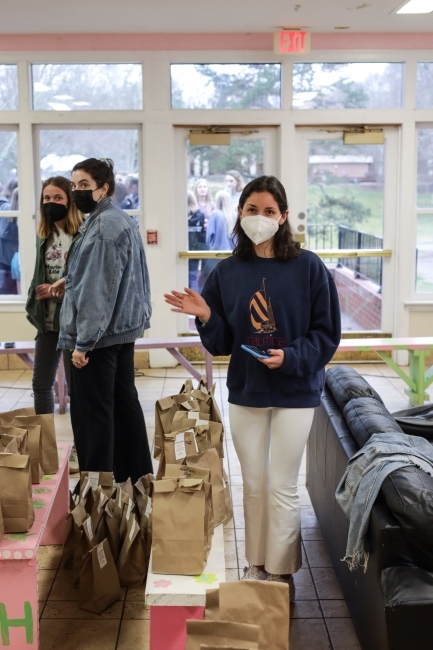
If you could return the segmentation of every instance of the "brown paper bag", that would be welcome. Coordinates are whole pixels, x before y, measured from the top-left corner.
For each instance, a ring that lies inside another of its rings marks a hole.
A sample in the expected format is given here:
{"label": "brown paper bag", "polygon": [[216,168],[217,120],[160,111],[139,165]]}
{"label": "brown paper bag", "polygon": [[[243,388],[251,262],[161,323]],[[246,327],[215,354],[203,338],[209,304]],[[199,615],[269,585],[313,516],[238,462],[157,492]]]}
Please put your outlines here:
{"label": "brown paper bag", "polygon": [[31,477],[32,484],[39,484],[42,480],[44,475],[41,464],[42,462],[42,450],[41,425],[27,425],[28,443],[28,448],[31,461]]}
{"label": "brown paper bag", "polygon": [[81,524],[87,513],[86,512],[83,501],[74,506],[71,510],[67,517],[66,530],[62,553],[62,563],[65,568],[72,568],[75,550],[80,536],[81,535],[80,528]]}
{"label": "brown paper bag", "polygon": [[178,478],[180,479],[165,479],[154,483],[152,522],[152,569],[154,573],[198,575],[203,572],[205,564],[204,556],[207,545],[207,537],[205,527],[205,506],[206,494],[203,480]]}
{"label": "brown paper bag", "polygon": [[164,440],[163,453],[160,459],[156,479],[160,480],[163,476],[165,472],[165,467],[166,463],[172,464],[181,463],[186,456],[193,455],[198,453],[198,449],[195,437],[195,433],[194,429],[186,429],[178,431],[164,434]]}
{"label": "brown paper bag", "polygon": [[6,434],[0,434],[0,453],[5,453],[20,454],[17,439],[13,436]]}
{"label": "brown paper bag", "polygon": [[187,465],[179,465],[167,464],[165,469],[165,473],[164,478],[190,478],[201,479],[209,483],[210,481],[210,470],[205,468],[197,467],[191,467]]}
{"label": "brown paper bag", "polygon": [[123,493],[122,498],[123,507],[122,512],[122,516],[120,524],[120,542],[122,546],[127,532],[129,522],[132,517],[135,516],[135,510],[136,510],[134,501],[125,493]]}
{"label": "brown paper bag", "polygon": [[[78,524],[80,518],[82,514],[81,508],[80,511],[76,513],[76,520],[78,527],[78,534],[74,550],[73,563],[73,576],[74,584],[78,586],[85,556],[93,547],[97,541],[93,535],[92,539],[93,544],[89,540],[90,536],[89,528],[92,534],[95,534],[91,528],[91,518],[84,509],[85,514],[84,519]],[[84,523],[87,519],[90,523],[86,524],[87,534],[85,533]]]}
{"label": "brown paper bag", "polygon": [[34,511],[32,498],[31,477],[31,464],[30,457],[26,455],[6,454],[0,454],[0,497],[2,509],[4,529],[6,533],[26,533],[30,529],[34,522]]}
{"label": "brown paper bag", "polygon": [[290,609],[288,584],[263,581],[257,581],[245,581],[222,583],[219,592],[219,610],[220,620],[245,623],[260,622],[259,645],[260,650],[288,650]]}
{"label": "brown paper bag", "polygon": [[27,429],[27,425],[41,425],[42,452],[42,460],[41,464],[44,474],[55,474],[58,470],[58,454],[54,421],[54,414],[46,414],[42,415],[18,415],[14,421],[15,426]]}
{"label": "brown paper bag", "polygon": [[145,500],[144,497],[152,497],[153,484],[152,483],[155,479],[154,474],[147,474],[139,479],[133,486],[134,499],[138,507],[140,515],[147,507],[147,498]]}
{"label": "brown paper bag", "polygon": [[105,540],[91,550],[86,556],[80,579],[79,604],[79,608],[96,613],[101,613],[120,598],[121,594],[119,580],[116,567],[111,552],[108,542]]}
{"label": "brown paper bag", "polygon": [[87,513],[90,515],[93,509],[94,501],[93,490],[91,486],[91,482],[89,476],[85,475],[80,481],[79,500],[83,502]]}
{"label": "brown paper bag", "polygon": [[114,479],[113,472],[86,471],[82,471],[80,474],[80,486],[85,481],[86,477],[89,479],[92,489],[96,489],[99,485],[103,490],[109,499],[112,495],[114,490],[113,483]]}
{"label": "brown paper bag", "polygon": [[131,480],[131,478],[129,478],[123,483],[119,484],[123,492],[124,492],[128,495],[131,500],[134,500],[134,493],[133,486]]}
{"label": "brown paper bag", "polygon": [[117,562],[120,551],[120,531],[119,522],[113,514],[114,505],[115,505],[113,500],[109,500],[105,505],[102,518],[100,520],[96,533],[97,541],[100,542],[106,539],[109,545],[114,561]]}
{"label": "brown paper bag", "polygon": [[0,541],[1,541],[4,535],[4,523],[3,519],[1,502],[0,500]]}
{"label": "brown paper bag", "polygon": [[258,649],[259,626],[249,624],[224,621],[209,621],[187,620],[187,637],[185,650],[200,650],[201,645],[212,644],[219,648],[226,646],[237,648]]}
{"label": "brown paper bag", "polygon": [[28,446],[28,434],[26,429],[10,426],[5,425],[0,427],[0,436],[7,435],[15,437],[17,441],[19,453],[25,455],[29,455]]}
{"label": "brown paper bag", "polygon": [[210,480],[212,487],[213,513],[215,526],[221,523],[226,523],[230,518],[230,513],[227,509],[225,491],[225,486],[221,466],[221,462],[216,449],[209,449],[197,455],[186,457],[184,463],[189,466],[205,468],[210,470]]}
{"label": "brown paper bag", "polygon": [[112,513],[118,522],[119,526],[122,518],[123,508],[123,492],[120,486],[118,486],[110,499],[113,501],[113,506]]}
{"label": "brown paper bag", "polygon": [[18,416],[26,416],[35,415],[35,411],[33,407],[28,407],[26,408],[22,408],[0,413],[0,425],[12,425],[14,419]]}
{"label": "brown paper bag", "polygon": [[121,587],[138,587],[143,584],[147,574],[146,543],[140,530],[139,525],[133,513],[128,522],[126,534],[120,553],[117,565]]}
{"label": "brown paper bag", "polygon": [[194,409],[198,411],[198,403],[192,401],[189,393],[181,393],[181,394],[165,397],[157,401],[155,407],[155,431],[154,458],[159,459],[164,452],[163,449],[164,434],[172,432],[172,423],[174,416],[177,411],[182,410],[186,412]]}
{"label": "brown paper bag", "polygon": [[219,589],[213,589],[209,590],[206,590],[205,610],[204,617],[205,620],[220,620],[219,601]]}
{"label": "brown paper bag", "polygon": [[96,533],[98,527],[101,519],[103,515],[105,506],[108,500],[108,498],[102,487],[98,486],[94,491],[93,496],[94,501],[91,513],[91,517],[93,529]]}

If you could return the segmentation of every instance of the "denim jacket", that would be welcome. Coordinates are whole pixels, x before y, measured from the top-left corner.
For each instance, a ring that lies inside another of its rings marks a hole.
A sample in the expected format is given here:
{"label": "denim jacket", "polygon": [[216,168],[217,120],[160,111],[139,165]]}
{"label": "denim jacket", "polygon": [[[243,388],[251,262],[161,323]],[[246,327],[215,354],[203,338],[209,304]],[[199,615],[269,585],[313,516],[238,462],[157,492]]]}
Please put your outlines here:
{"label": "denim jacket", "polygon": [[80,237],[70,252],[63,303],[60,316],[59,348],[84,351],[130,342],[141,336],[144,330],[150,327],[151,305],[149,278],[143,243],[138,229],[130,216],[112,204],[110,197],[105,197],[79,228]]}
{"label": "denim jacket", "polygon": [[426,439],[397,432],[373,434],[364,446],[350,460],[336,491],[336,499],[342,509],[350,520],[345,560],[352,571],[360,565],[367,571],[368,555],[364,544],[369,522],[370,512],[384,480],[392,472],[408,464],[415,465],[433,477],[433,447]]}

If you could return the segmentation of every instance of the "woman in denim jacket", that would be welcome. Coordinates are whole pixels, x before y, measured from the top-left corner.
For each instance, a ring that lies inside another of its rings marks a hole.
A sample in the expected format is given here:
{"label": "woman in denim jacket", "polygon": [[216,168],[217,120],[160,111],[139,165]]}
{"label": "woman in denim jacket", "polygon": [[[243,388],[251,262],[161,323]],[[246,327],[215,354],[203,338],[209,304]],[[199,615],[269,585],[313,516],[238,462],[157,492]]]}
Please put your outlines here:
{"label": "woman in denim jacket", "polygon": [[144,474],[153,471],[144,418],[134,381],[134,342],[149,326],[151,311],[149,279],[143,243],[138,229],[130,216],[112,204],[111,198],[115,185],[112,160],[90,158],[75,165],[72,172],[73,199],[78,209],[89,215],[79,230],[81,236],[74,246],[69,259],[66,281],[56,287],[56,295],[65,292],[60,318],[59,348],[72,350],[71,389],[71,418],[81,471],[113,471],[116,482],[124,482],[130,477],[134,483]]}

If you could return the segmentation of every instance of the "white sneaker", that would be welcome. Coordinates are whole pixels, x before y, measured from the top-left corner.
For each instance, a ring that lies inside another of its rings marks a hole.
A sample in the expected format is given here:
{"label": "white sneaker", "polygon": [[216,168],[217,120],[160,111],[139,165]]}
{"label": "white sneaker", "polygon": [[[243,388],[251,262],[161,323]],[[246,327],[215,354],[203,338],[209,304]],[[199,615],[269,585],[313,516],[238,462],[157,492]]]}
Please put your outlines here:
{"label": "white sneaker", "polygon": [[281,575],[275,574],[268,574],[267,581],[273,581],[288,584],[289,586],[289,591],[290,603],[295,599],[295,586],[292,574],[288,579]]}
{"label": "white sneaker", "polygon": [[69,474],[75,474],[80,472],[78,460],[77,453],[75,445],[74,445],[71,450],[69,460]]}
{"label": "white sneaker", "polygon": [[265,571],[253,565],[249,565],[249,566],[244,568],[244,573],[241,580],[268,580],[268,573]]}

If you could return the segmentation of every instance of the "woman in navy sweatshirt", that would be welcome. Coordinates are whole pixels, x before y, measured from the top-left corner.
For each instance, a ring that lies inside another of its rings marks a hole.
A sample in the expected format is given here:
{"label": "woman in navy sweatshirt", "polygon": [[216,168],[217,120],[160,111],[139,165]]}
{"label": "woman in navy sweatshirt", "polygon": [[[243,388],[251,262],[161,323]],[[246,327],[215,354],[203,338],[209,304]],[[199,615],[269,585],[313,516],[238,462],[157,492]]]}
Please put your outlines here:
{"label": "woman in navy sweatshirt", "polygon": [[[189,289],[164,295],[174,312],[195,315],[198,330],[204,346],[212,355],[231,355],[227,378],[230,424],[234,445],[240,461],[244,485],[244,503],[246,534],[246,557],[249,564],[244,573],[244,579],[276,580],[289,583],[291,600],[295,597],[292,574],[301,567],[300,515],[297,483],[300,465],[312,422],[315,407],[319,406],[324,382],[324,368],[338,347],[341,332],[339,303],[334,280],[322,261],[313,253],[302,249],[293,236],[288,220],[288,205],[285,191],[279,180],[272,176],[262,176],[249,183],[240,195],[237,221],[233,232],[236,245],[232,256],[220,262],[208,278],[201,295]],[[242,345],[258,347],[270,356],[263,359],[256,358],[243,349]]]}

